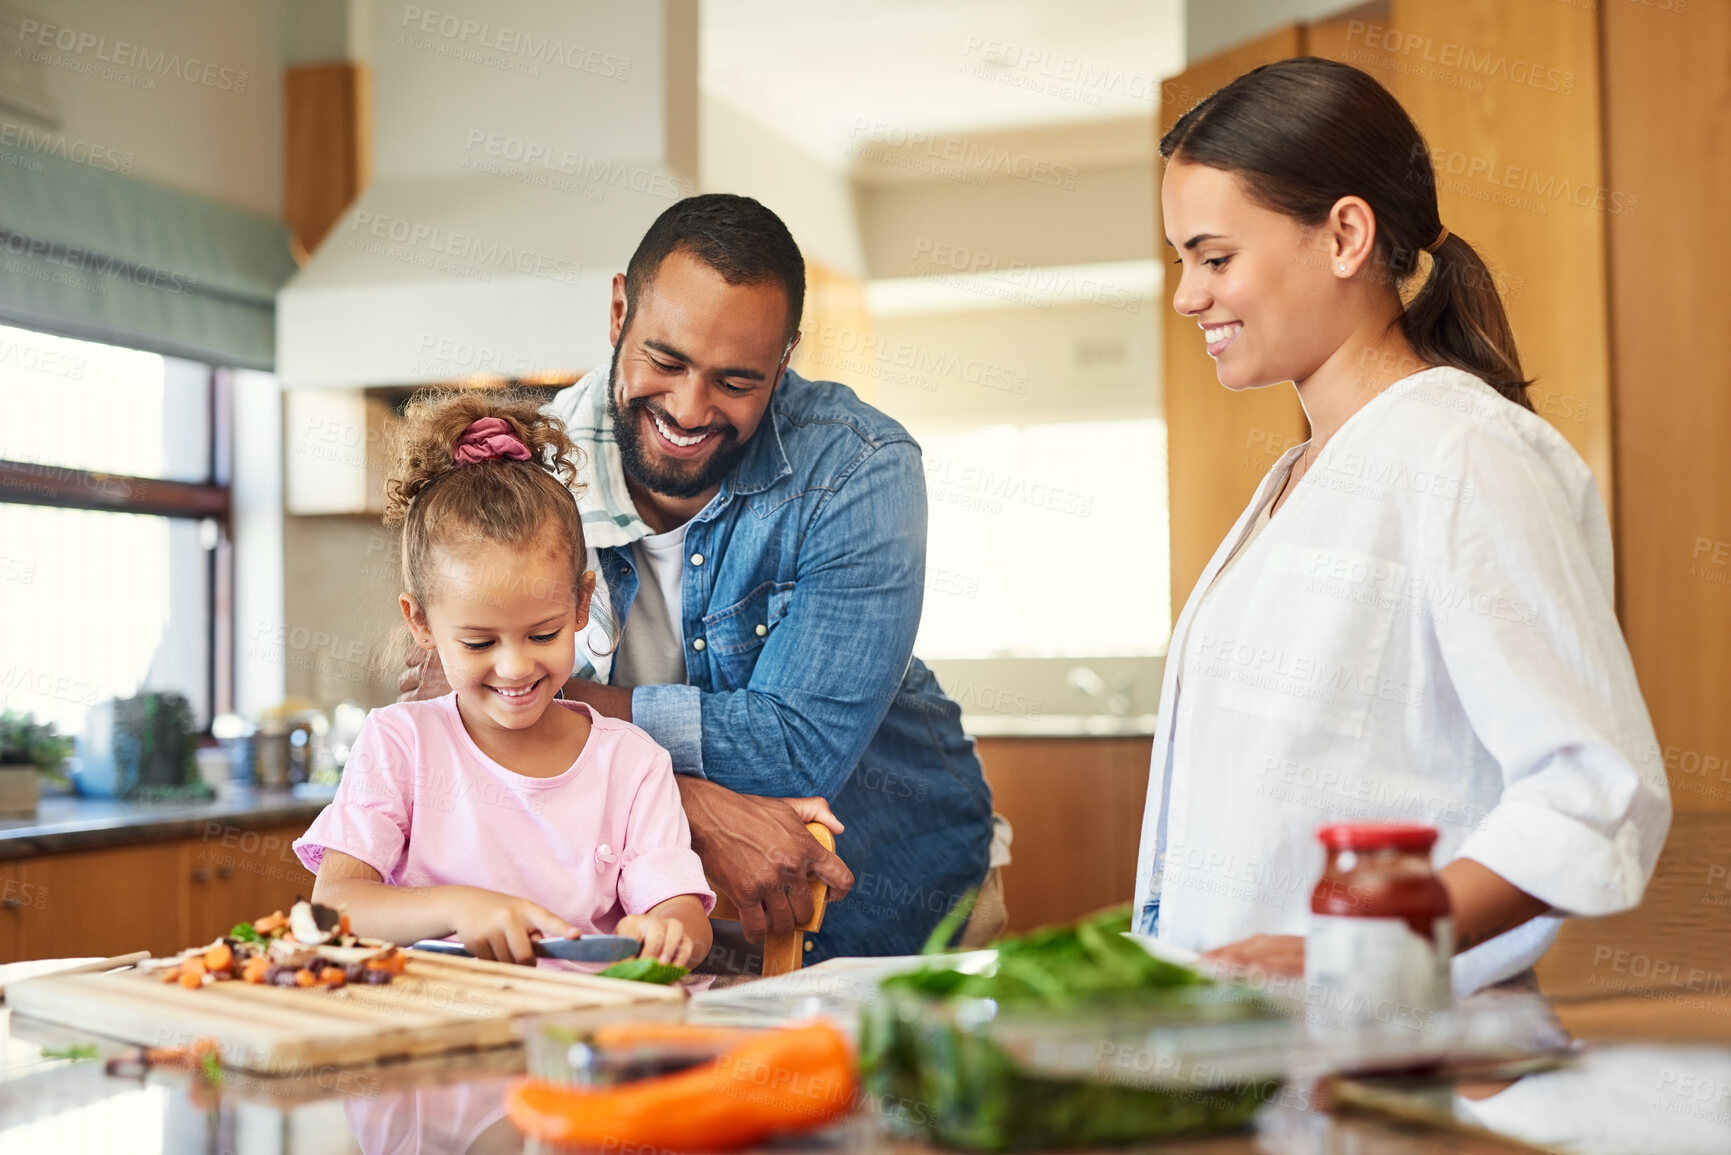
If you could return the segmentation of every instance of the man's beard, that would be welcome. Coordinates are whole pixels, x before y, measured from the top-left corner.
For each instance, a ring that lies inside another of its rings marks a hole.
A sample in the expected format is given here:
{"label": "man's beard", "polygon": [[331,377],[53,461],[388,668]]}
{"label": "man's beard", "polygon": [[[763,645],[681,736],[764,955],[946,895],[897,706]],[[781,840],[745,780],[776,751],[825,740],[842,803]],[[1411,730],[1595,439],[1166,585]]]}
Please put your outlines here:
{"label": "man's beard", "polygon": [[626,477],[658,496],[680,499],[696,497],[717,486],[742,458],[749,442],[738,442],[737,430],[725,423],[707,427],[704,431],[720,441],[706,461],[660,465],[652,460],[637,419],[637,409],[646,410],[672,425],[667,416],[640,399],[633,399],[622,412],[619,403],[619,346],[616,345],[611,364],[607,393],[607,406]]}

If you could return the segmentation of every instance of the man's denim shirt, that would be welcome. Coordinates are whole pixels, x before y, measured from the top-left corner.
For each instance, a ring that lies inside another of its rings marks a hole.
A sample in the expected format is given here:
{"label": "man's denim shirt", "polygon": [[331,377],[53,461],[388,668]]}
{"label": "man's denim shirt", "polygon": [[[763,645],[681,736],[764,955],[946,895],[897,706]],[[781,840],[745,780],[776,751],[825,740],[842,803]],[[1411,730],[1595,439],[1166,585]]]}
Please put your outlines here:
{"label": "man's denim shirt", "polygon": [[[927,523],[925,480],[919,446],[901,426],[837,383],[808,381],[788,371],[740,462],[686,530],[682,620],[687,684],[638,686],[632,694],[633,720],[670,751],[675,769],[751,795],[825,797],[846,828],[836,847],[857,880],[851,895],[828,911],[805,957],[915,953],[943,914],[987,873],[992,807],[979,759],[960,725],[960,711],[912,652],[923,602]],[[626,622],[638,585],[630,549],[599,550],[616,622]]]}

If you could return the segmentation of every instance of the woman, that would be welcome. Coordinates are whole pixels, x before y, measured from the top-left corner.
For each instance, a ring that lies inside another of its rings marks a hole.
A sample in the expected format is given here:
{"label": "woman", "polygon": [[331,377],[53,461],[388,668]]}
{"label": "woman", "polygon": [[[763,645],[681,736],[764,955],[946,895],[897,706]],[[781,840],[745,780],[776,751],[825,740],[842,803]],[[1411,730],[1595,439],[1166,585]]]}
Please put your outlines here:
{"label": "woman", "polygon": [[1315,829],[1341,819],[1427,820],[1441,830],[1435,858],[1454,910],[1457,993],[1524,973],[1548,948],[1564,915],[1604,915],[1638,903],[1669,825],[1670,804],[1653,732],[1613,610],[1609,524],[1588,466],[1531,407],[1512,334],[1487,266],[1440,221],[1428,149],[1399,103],[1366,73],[1308,57],[1263,66],[1219,90],[1185,115],[1162,140],[1164,222],[1180,266],[1173,307],[1197,321],[1222,384],[1233,391],[1295,382],[1313,436],[1277,461],[1201,577],[1175,627],[1162,697],[1138,875],[1138,929],[1227,964],[1301,973],[1310,889],[1323,864]]}

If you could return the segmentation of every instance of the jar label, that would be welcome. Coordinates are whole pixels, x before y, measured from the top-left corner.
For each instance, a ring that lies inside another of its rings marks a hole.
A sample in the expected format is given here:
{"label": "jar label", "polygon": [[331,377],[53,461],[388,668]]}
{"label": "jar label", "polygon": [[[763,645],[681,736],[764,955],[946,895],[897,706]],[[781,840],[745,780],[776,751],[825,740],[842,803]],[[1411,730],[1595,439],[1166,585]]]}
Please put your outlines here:
{"label": "jar label", "polygon": [[1433,920],[1433,937],[1427,938],[1416,933],[1405,919],[1312,914],[1305,952],[1305,978],[1321,1001],[1318,1007],[1326,1018],[1343,1024],[1385,1023],[1393,1026],[1423,1027],[1429,1015],[1448,1009],[1451,1004],[1450,961],[1453,951],[1452,923],[1446,917]]}

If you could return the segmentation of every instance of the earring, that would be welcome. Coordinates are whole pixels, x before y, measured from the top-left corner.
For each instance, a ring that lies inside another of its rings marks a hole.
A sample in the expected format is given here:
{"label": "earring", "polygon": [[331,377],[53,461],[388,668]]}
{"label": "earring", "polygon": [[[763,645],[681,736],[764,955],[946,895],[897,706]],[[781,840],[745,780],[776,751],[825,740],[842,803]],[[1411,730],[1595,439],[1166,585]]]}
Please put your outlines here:
{"label": "earring", "polygon": [[1340,272],[1343,273],[1347,272],[1347,267],[1344,263],[1338,266]]}

